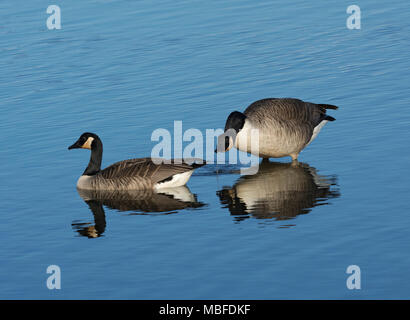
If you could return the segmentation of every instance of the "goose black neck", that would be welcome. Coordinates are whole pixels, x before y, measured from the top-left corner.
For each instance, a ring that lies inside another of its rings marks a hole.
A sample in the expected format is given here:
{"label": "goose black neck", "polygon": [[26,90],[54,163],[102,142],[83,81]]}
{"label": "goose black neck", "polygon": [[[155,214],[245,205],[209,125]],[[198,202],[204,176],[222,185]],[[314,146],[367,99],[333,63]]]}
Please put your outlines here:
{"label": "goose black neck", "polygon": [[88,176],[94,175],[100,172],[101,167],[102,159],[103,148],[101,140],[99,138],[95,138],[97,139],[94,139],[91,145],[91,154],[89,163],[86,169],[83,174],[84,175],[90,175]]}

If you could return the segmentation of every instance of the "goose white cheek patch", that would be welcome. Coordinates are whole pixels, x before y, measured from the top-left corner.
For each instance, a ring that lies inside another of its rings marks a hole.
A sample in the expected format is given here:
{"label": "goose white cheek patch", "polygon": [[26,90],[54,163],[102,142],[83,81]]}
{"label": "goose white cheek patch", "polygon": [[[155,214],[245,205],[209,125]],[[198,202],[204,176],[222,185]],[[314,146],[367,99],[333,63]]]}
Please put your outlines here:
{"label": "goose white cheek patch", "polygon": [[89,137],[86,142],[85,142],[81,148],[86,149],[91,149],[91,145],[94,140],[94,138],[93,137]]}

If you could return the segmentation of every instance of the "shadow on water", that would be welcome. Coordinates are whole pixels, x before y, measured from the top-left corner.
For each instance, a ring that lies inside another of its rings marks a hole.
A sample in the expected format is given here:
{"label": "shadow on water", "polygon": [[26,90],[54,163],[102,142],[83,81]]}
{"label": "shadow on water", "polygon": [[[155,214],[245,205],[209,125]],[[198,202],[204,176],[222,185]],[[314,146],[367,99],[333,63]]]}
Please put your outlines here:
{"label": "shadow on water", "polygon": [[94,223],[72,222],[72,228],[82,236],[93,238],[101,236],[104,232],[106,227],[106,223],[104,207],[122,212],[128,212],[128,215],[164,215],[176,213],[183,209],[198,208],[205,206],[205,204],[197,201],[196,195],[192,194],[186,186],[181,187],[161,190],[161,193],[154,192],[153,190],[129,191],[115,191],[77,190],[82,199],[86,202],[94,217]]}
{"label": "shadow on water", "polygon": [[193,176],[219,176],[235,174],[240,174],[241,165],[236,164],[232,164],[225,163],[221,164],[207,164],[194,172]]}
{"label": "shadow on water", "polygon": [[[301,214],[307,214],[316,206],[329,204],[328,200],[340,197],[336,176],[326,176],[317,174],[317,170],[305,163],[294,164],[290,163],[266,162],[263,161],[260,165],[258,173],[254,175],[243,176],[239,178],[233,187],[223,187],[223,189],[217,192],[222,205],[229,210],[231,214],[237,222],[253,217],[257,219],[264,219],[285,220],[292,219]],[[284,225],[283,227],[288,227],[292,225]]]}

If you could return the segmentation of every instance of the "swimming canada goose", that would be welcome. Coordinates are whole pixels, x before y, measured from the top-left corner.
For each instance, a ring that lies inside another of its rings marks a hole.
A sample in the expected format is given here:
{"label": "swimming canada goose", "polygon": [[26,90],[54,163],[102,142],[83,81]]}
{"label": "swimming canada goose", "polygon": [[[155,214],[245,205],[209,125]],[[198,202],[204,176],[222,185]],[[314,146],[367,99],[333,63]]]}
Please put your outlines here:
{"label": "swimming canada goose", "polygon": [[297,163],[299,164],[264,161],[259,165],[258,173],[254,175],[241,176],[236,183],[231,187],[225,187],[216,193],[220,199],[221,203],[227,206],[231,214],[238,221],[251,217],[259,219],[267,219],[284,220],[296,217],[297,215],[309,213],[313,207],[328,204],[328,200],[339,197],[340,194],[336,185],[336,177],[321,175],[317,173],[316,169],[304,163]]}
{"label": "swimming canada goose", "polygon": [[171,160],[172,163],[161,163],[161,159],[142,158],[140,159],[131,159],[117,162],[102,170],[101,167],[103,148],[102,142],[96,134],[87,132],[82,134],[78,140],[72,145],[68,149],[82,148],[91,150],[91,155],[89,163],[87,167],[77,183],[77,189],[100,190],[129,190],[158,189],[182,186],[186,184],[192,174],[194,169],[203,165],[197,163],[187,164],[180,160]]}
{"label": "swimming canada goose", "polygon": [[[227,151],[233,146],[242,151],[252,153],[251,145],[252,141],[252,133],[253,129],[258,129],[259,141],[258,154],[254,153],[256,155],[263,158],[278,158],[286,156],[291,156],[292,160],[297,160],[299,153],[316,138],[323,126],[329,121],[334,121],[334,118],[326,114],[326,109],[331,109],[335,110],[339,108],[337,106],[325,104],[316,104],[292,98],[270,98],[253,102],[243,113],[235,111],[228,116],[225,127],[225,134],[218,136],[218,147],[216,151]],[[231,135],[227,135],[230,131]]]}

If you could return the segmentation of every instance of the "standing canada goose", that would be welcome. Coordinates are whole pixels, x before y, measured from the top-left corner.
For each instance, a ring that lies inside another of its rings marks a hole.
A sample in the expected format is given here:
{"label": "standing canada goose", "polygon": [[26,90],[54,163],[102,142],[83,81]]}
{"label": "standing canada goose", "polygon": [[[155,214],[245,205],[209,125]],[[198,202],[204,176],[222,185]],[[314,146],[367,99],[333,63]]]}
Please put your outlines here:
{"label": "standing canada goose", "polygon": [[177,162],[183,162],[174,160],[170,164],[164,163],[160,163],[161,159],[155,159],[146,158],[125,160],[113,164],[106,168],[101,170],[103,147],[101,140],[96,134],[87,132],[82,134],[78,140],[72,145],[68,149],[82,148],[91,150],[91,155],[89,163],[87,167],[77,183],[77,189],[98,190],[129,190],[158,189],[182,186],[186,184],[192,174],[194,169],[203,165],[195,163],[191,164]]}
{"label": "standing canada goose", "polygon": [[[286,156],[292,157],[292,160],[297,160],[299,153],[316,138],[323,126],[329,121],[334,121],[334,118],[326,114],[326,109],[331,109],[336,110],[338,107],[326,104],[316,104],[292,98],[270,98],[253,102],[243,113],[235,111],[228,116],[225,127],[225,133],[218,138],[218,146],[217,151],[227,151],[233,146],[242,151],[251,153],[252,133],[253,129],[258,129],[259,141],[258,154],[254,153],[256,155],[263,158],[278,158]],[[233,134],[226,135],[228,130]]]}

